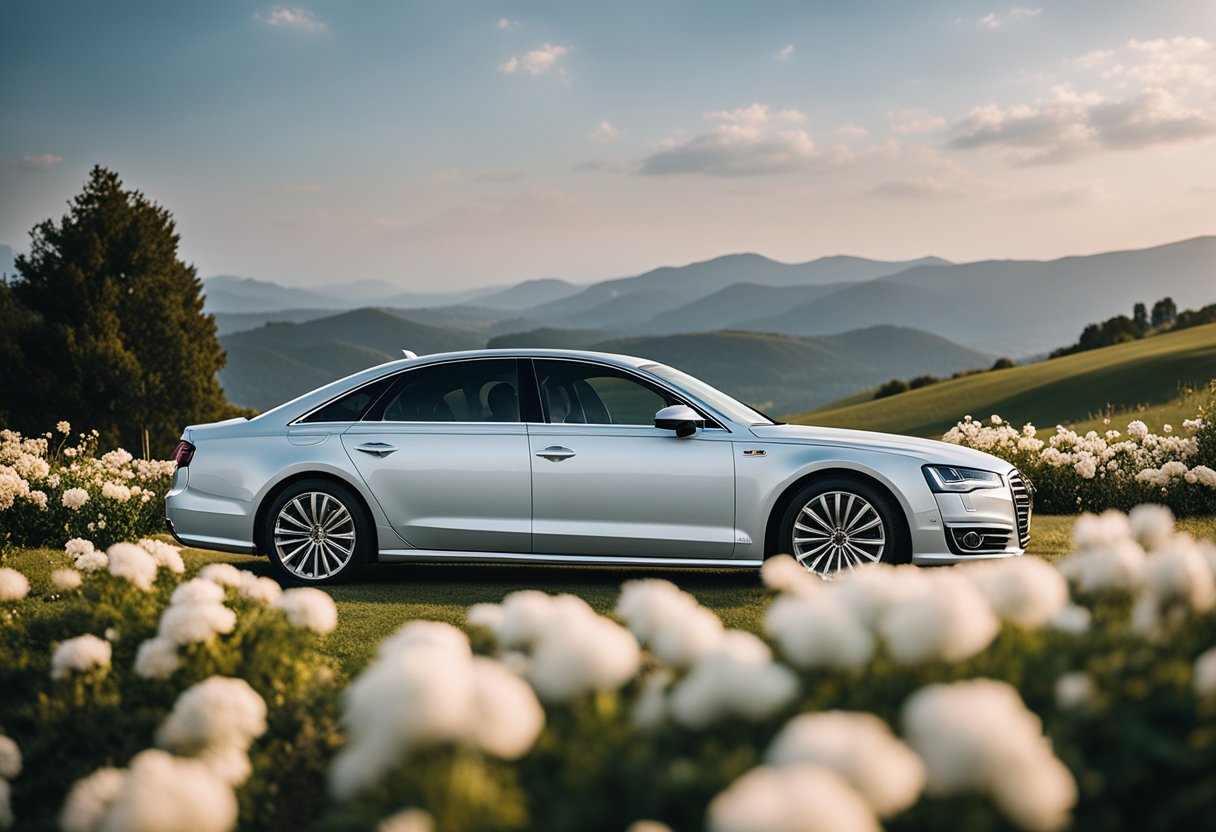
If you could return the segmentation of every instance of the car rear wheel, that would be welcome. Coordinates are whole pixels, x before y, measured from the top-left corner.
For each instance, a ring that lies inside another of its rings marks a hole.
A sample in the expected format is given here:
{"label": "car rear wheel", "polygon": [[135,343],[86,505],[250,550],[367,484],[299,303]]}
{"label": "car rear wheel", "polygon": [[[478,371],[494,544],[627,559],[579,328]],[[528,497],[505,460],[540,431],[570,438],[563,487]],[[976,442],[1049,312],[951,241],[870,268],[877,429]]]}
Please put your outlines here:
{"label": "car rear wheel", "polygon": [[780,551],[791,554],[809,571],[826,576],[843,569],[853,569],[873,563],[900,563],[909,561],[909,553],[889,499],[876,488],[864,482],[845,478],[831,478],[810,483],[795,495],[785,512],[781,525]]}
{"label": "car rear wheel", "polygon": [[356,494],[348,487],[326,480],[306,480],[292,484],[275,499],[267,513],[264,536],[270,560],[285,582],[317,584],[336,582],[353,572],[360,565],[367,562],[372,540],[371,524]]}

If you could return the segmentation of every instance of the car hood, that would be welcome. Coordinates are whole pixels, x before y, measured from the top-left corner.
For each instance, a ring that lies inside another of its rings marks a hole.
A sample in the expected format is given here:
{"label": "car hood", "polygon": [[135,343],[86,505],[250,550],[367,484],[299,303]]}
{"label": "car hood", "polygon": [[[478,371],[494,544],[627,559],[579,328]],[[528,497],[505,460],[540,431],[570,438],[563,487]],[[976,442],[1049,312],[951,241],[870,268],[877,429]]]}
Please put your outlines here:
{"label": "car hood", "polygon": [[819,444],[898,453],[919,458],[929,463],[976,467],[1004,474],[1014,467],[1006,461],[983,452],[937,440],[866,431],[803,425],[782,424],[769,426],[753,426],[750,431],[758,438],[769,442]]}

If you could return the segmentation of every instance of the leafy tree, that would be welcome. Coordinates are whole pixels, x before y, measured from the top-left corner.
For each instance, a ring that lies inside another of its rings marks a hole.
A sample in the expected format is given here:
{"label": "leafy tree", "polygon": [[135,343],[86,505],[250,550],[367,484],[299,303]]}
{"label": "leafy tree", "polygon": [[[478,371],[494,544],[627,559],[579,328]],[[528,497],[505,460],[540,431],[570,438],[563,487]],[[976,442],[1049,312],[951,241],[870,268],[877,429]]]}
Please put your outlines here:
{"label": "leafy tree", "polygon": [[879,387],[875,393],[874,399],[879,399],[895,395],[906,392],[910,389],[908,382],[900,379],[893,379]]}
{"label": "leafy tree", "polygon": [[918,389],[937,383],[940,379],[931,375],[923,375],[912,378],[909,382],[908,385],[910,389]]}
{"label": "leafy tree", "polygon": [[1133,311],[1133,319],[1136,325],[1143,331],[1149,329],[1149,317],[1144,303],[1135,303]]}
{"label": "leafy tree", "polygon": [[179,239],[171,213],[139,192],[125,189],[117,173],[97,165],[59,223],[48,219],[31,230],[31,254],[15,259],[19,277],[10,287],[11,297],[0,299],[0,313],[22,324],[12,338],[22,354],[24,391],[4,390],[8,420],[19,429],[34,433],[61,419],[100,430],[105,441],[141,449],[146,430],[154,454],[168,454],[185,424],[220,419],[232,413],[215,376],[227,359],[218,342],[213,316],[203,314],[202,287],[195,270],[177,257]]}
{"label": "leafy tree", "polygon": [[1152,308],[1151,319],[1152,326],[1155,328],[1172,324],[1175,320],[1177,316],[1177,308],[1175,303],[1170,297],[1166,297],[1154,304]]}
{"label": "leafy tree", "polygon": [[1001,357],[996,360],[990,369],[994,371],[1012,368],[1015,366],[1013,360],[1007,357]]}

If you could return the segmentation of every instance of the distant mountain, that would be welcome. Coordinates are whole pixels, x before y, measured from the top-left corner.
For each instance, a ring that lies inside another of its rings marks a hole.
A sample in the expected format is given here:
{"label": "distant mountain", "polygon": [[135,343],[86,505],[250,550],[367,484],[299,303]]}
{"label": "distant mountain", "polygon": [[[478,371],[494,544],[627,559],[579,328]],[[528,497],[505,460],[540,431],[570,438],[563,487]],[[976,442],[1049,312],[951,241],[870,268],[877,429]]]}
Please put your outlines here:
{"label": "distant mountain", "polygon": [[693,332],[726,329],[751,329],[746,323],[778,314],[814,301],[855,284],[843,283],[789,287],[774,287],[748,283],[737,283],[682,306],[659,313],[644,325],[646,329],[662,333]]}
{"label": "distant mountain", "polygon": [[512,348],[543,349],[585,349],[593,344],[621,338],[623,334],[601,329],[574,329],[540,328],[532,330],[501,335],[490,339],[486,346],[491,349]]}
{"label": "distant mountain", "polygon": [[542,304],[562,299],[580,291],[584,288],[556,278],[548,278],[525,281],[506,289],[478,296],[475,300],[478,306],[509,310],[522,310]]}
{"label": "distant mountain", "polygon": [[16,273],[14,261],[17,252],[10,245],[0,244],[0,274],[11,279]]}
{"label": "distant mountain", "polygon": [[845,286],[799,304],[792,304],[779,314],[749,319],[739,324],[739,328],[751,331],[803,335],[827,334],[878,325],[900,323],[934,331],[947,329],[943,321],[958,319],[958,293],[953,296],[891,280],[880,280]]}
{"label": "distant mountain", "polygon": [[401,349],[410,349],[419,354],[481,348],[485,339],[472,332],[427,326],[378,309],[360,309],[302,323],[269,323],[256,329],[224,335],[219,341],[228,354],[228,364],[218,376],[230,401],[243,406],[266,409],[352,372],[401,357]]}
{"label": "distant mountain", "polygon": [[679,368],[748,403],[775,414],[794,412],[824,404],[894,377],[904,378],[925,373],[947,375],[959,370],[991,365],[992,355],[955,344],[931,333],[901,327],[881,326],[825,337],[796,337],[743,332],[722,332],[630,338],[597,343],[588,348],[649,358]]}
{"label": "distant mountain", "polygon": [[271,312],[215,312],[211,313],[215,319],[217,328],[217,335],[222,335],[254,329],[269,323],[300,323],[335,314],[340,310],[330,309],[289,309]]}
{"label": "distant mountain", "polygon": [[286,287],[271,282],[227,275],[219,275],[203,279],[206,312],[236,312],[240,313],[276,311],[288,309],[327,309],[342,308],[344,304],[335,302],[334,298],[311,290]]}
{"label": "distant mountain", "polygon": [[843,256],[827,257],[800,264],[780,263],[757,254],[747,253],[730,255],[678,267],[662,267],[637,276],[601,281],[574,295],[529,310],[529,317],[556,323],[564,323],[572,316],[587,312],[613,299],[641,290],[658,291],[680,295],[686,304],[737,283],[751,283],[770,286],[803,286],[871,280],[920,265],[945,265],[948,261],[933,257],[908,261],[888,262]]}

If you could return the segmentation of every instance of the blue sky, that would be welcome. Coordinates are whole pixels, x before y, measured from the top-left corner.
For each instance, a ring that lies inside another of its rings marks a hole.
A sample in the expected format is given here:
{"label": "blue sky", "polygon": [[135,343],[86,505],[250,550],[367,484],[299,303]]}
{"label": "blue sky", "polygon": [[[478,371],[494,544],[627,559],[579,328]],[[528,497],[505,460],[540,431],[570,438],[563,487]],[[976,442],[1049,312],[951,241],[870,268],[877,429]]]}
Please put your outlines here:
{"label": "blue sky", "polygon": [[549,276],[585,281],[750,249],[790,262],[841,252],[877,257],[1047,257],[1158,243],[1216,231],[1216,9],[1208,0],[1027,2],[571,3],[337,2],[40,2],[3,4],[0,91],[7,116],[0,137],[0,241],[23,248],[33,223],[61,212],[93,163],[104,163],[171,209],[179,220],[184,254],[206,274],[233,272],[302,286],[376,277],[415,288],[461,287]]}

